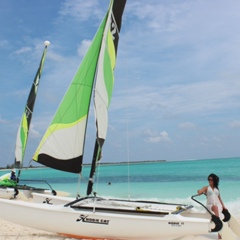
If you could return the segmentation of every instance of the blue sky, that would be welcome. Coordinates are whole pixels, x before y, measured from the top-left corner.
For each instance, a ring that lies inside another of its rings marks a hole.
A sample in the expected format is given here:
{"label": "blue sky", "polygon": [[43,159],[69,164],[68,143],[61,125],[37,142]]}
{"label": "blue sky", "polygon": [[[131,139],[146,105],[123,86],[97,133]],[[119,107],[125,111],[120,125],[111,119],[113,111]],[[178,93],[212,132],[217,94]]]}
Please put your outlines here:
{"label": "blue sky", "polygon": [[[124,14],[118,52],[117,66],[115,72],[115,87],[109,113],[109,129],[103,152],[103,161],[110,162],[165,159],[174,160],[232,157],[240,156],[239,144],[240,140],[240,30],[240,2],[233,0],[225,1],[191,0],[173,1],[147,0],[128,0]],[[44,48],[43,42],[48,39],[51,43],[48,50],[34,113],[25,160],[27,165],[76,71],[108,7],[109,0],[50,0],[33,1],[23,0],[0,0],[0,7],[0,127],[0,166],[13,163],[16,134],[25,103]],[[90,162],[95,134],[94,120],[90,118],[85,154],[85,162]]]}

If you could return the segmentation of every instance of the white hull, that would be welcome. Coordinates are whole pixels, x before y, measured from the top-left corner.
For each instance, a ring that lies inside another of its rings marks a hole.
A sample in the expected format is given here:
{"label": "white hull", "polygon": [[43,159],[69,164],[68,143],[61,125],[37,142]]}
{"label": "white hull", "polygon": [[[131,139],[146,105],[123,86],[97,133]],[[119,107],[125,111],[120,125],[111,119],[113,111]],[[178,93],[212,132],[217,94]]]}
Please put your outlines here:
{"label": "white hull", "polygon": [[31,199],[33,198],[33,194],[37,193],[38,192],[42,192],[38,194],[45,196],[45,198],[53,196],[52,194],[53,194],[51,190],[41,190],[43,189],[37,190],[33,188],[25,188],[21,187],[20,190],[17,186],[15,191],[15,188],[11,188],[5,187],[7,188],[0,188],[0,198],[7,199],[14,198],[14,193],[18,199],[19,195],[19,193],[23,193],[21,195],[21,199],[23,194],[26,198]]}
{"label": "white hull", "polygon": [[47,194],[35,193],[34,192],[32,193],[33,201],[36,203],[41,203],[52,204],[56,205],[57,204],[66,204],[70,202],[76,200],[73,198],[61,196],[55,196]]}
{"label": "white hull", "polygon": [[43,190],[27,189],[23,189],[22,191],[24,195],[28,198],[33,198],[33,194],[40,192],[45,196],[52,196],[52,194],[53,194],[51,190]]}
{"label": "white hull", "polygon": [[[177,205],[159,204],[153,204],[146,202],[133,202],[113,200],[104,200],[84,199],[73,207],[65,207],[62,205],[56,205],[32,203],[19,201],[12,201],[0,199],[0,218],[22,225],[71,237],[107,239],[147,240],[168,240],[183,236],[192,235],[206,234],[210,232],[211,225],[210,216],[204,213],[193,213],[188,210],[180,213],[176,213],[176,209]],[[9,214],[10,211],[16,214]]]}
{"label": "white hull", "polygon": [[0,198],[7,199],[9,199],[13,197],[15,192],[14,188],[0,188]]}
{"label": "white hull", "polygon": [[231,229],[230,227],[229,229],[228,223],[224,223],[223,225],[222,232],[221,230],[220,234],[223,240],[237,240],[240,238],[237,238],[237,237]]}
{"label": "white hull", "polygon": [[234,233],[235,234],[240,238],[240,223],[232,216],[231,215],[230,221],[227,223],[229,227]]}

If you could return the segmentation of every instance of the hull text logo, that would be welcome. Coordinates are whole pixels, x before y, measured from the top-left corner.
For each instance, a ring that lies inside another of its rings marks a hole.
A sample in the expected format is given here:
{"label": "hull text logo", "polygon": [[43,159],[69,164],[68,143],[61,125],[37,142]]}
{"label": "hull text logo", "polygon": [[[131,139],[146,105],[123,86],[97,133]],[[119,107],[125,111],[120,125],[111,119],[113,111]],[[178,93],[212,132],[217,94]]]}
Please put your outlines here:
{"label": "hull text logo", "polygon": [[184,226],[184,222],[169,222],[167,223],[173,227],[182,227],[183,224]]}
{"label": "hull text logo", "polygon": [[104,219],[94,218],[87,216],[89,215],[82,215],[84,214],[80,215],[78,219],[75,221],[79,222],[92,223],[97,224],[101,224],[108,225],[110,220]]}

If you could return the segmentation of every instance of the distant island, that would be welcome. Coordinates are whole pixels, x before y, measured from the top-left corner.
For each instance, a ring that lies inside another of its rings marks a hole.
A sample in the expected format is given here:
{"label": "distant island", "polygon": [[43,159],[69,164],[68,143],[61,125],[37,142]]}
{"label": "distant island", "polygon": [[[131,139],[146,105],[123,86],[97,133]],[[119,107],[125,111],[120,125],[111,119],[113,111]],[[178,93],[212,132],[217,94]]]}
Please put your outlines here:
{"label": "distant island", "polygon": [[[117,162],[101,162],[101,165],[114,165],[129,164],[133,164],[148,163],[154,163],[161,162],[165,162],[168,160],[138,160],[140,161],[125,162],[127,161]],[[87,166],[92,164],[90,163],[85,163],[87,164],[83,164],[83,166]]]}
{"label": "distant island", "polygon": [[[128,161],[116,162],[104,162],[100,161],[100,164],[103,165],[114,165],[131,164],[137,164],[148,163],[152,163],[165,162],[168,160],[137,160],[139,161],[126,162]],[[5,170],[10,169],[17,168],[13,163],[12,165],[8,165],[5,167],[0,167],[0,170]],[[47,168],[47,167],[43,165],[39,166],[35,166],[31,165],[28,167],[22,167],[22,169],[31,168]],[[91,163],[84,163],[83,166],[91,166]]]}

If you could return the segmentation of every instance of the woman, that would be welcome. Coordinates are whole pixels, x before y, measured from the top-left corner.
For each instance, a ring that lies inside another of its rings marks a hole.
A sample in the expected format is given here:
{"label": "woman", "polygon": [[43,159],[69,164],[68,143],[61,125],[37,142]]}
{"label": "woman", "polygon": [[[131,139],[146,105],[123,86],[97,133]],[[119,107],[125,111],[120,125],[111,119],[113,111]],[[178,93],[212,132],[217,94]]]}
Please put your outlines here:
{"label": "woman", "polygon": [[[213,173],[208,176],[209,186],[206,186],[199,190],[198,189],[198,194],[201,195],[201,194],[205,194],[207,198],[207,203],[206,205],[209,210],[212,211],[215,215],[219,217],[223,209],[225,209],[227,210],[221,199],[219,189],[218,187],[219,183],[219,177]],[[218,238],[221,239],[221,237],[222,236],[218,235]]]}

